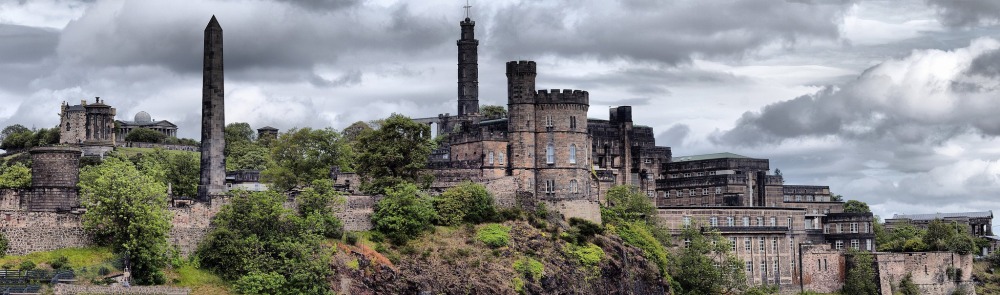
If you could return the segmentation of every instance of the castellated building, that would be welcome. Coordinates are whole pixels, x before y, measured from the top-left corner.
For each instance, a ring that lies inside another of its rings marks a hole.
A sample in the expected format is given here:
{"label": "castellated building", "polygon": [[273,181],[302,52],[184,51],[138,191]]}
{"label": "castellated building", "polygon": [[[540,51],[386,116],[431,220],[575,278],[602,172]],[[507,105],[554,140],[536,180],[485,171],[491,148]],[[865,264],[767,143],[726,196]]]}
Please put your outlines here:
{"label": "castellated building", "polygon": [[65,102],[61,105],[59,131],[60,129],[60,143],[64,144],[114,146],[116,141],[115,124],[115,118],[116,110],[103,102],[98,96],[93,103],[89,104],[83,99],[79,105],[70,105]]}

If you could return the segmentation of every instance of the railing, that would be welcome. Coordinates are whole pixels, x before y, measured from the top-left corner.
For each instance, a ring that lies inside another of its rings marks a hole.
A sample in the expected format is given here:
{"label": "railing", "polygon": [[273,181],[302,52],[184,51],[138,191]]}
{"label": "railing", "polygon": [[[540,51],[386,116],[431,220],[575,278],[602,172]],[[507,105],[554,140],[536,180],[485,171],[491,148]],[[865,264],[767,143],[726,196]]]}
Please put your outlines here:
{"label": "railing", "polygon": [[710,226],[702,227],[702,231],[706,231],[714,229],[720,232],[725,233],[741,233],[760,232],[781,233],[788,232],[789,228],[786,226],[716,226],[714,227]]}

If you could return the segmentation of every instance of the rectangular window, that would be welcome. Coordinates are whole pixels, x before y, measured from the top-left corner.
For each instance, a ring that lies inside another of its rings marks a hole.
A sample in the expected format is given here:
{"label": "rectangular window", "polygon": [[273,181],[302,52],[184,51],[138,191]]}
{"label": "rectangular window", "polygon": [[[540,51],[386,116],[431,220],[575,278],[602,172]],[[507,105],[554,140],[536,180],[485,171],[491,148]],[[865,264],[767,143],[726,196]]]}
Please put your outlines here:
{"label": "rectangular window", "polygon": [[763,217],[757,217],[756,220],[756,226],[764,226]]}
{"label": "rectangular window", "polygon": [[751,253],[752,242],[752,238],[745,238],[744,242],[745,246],[746,247],[744,247],[747,254]]}
{"label": "rectangular window", "polygon": [[858,233],[858,224],[856,223],[851,223],[851,233]]}
{"label": "rectangular window", "polygon": [[575,129],[576,127],[576,117],[574,116],[570,116],[570,129]]}
{"label": "rectangular window", "polygon": [[762,261],[761,261],[760,265],[760,269],[762,274],[766,274],[767,272],[767,266],[766,262]]}
{"label": "rectangular window", "polygon": [[687,227],[690,226],[691,222],[690,217],[688,216],[684,216],[683,219],[683,226]]}
{"label": "rectangular window", "polygon": [[555,180],[545,180],[543,191],[547,193],[554,193],[556,189]]}
{"label": "rectangular window", "polygon": [[776,217],[771,217],[769,220],[769,226],[777,226],[776,221]]}
{"label": "rectangular window", "polygon": [[728,217],[727,218],[727,226],[732,226],[736,225],[734,223],[734,217],[730,217],[732,216]]}
{"label": "rectangular window", "polygon": [[792,217],[788,217],[787,220],[787,227],[788,225],[789,229],[791,229],[793,222]]}
{"label": "rectangular window", "polygon": [[743,220],[743,226],[748,226],[750,225],[750,221],[749,217],[743,217],[742,222]]}
{"label": "rectangular window", "polygon": [[722,193],[722,189],[721,187],[717,187],[715,190],[716,195],[717,194],[721,194]]}
{"label": "rectangular window", "polygon": [[778,243],[778,239],[779,238],[775,237],[773,238],[772,239],[772,251],[777,251]]}
{"label": "rectangular window", "polygon": [[764,253],[765,252],[765,248],[766,246],[765,239],[764,237],[760,237],[759,240],[759,249],[760,253]]}
{"label": "rectangular window", "polygon": [[842,224],[836,224],[836,233],[842,233],[844,232],[842,228]]}
{"label": "rectangular window", "polygon": [[718,218],[713,216],[713,217],[710,218],[710,226],[715,227],[719,226],[718,225]]}
{"label": "rectangular window", "polygon": [[652,163],[652,159],[646,158],[648,159],[644,159],[644,163],[648,164]]}
{"label": "rectangular window", "polygon": [[851,242],[851,248],[855,250],[858,250],[860,247],[859,240],[857,239],[852,239]]}
{"label": "rectangular window", "polygon": [[824,234],[829,234],[829,224],[825,224],[827,225],[824,225]]}
{"label": "rectangular window", "polygon": [[733,254],[736,254],[737,252],[737,242],[736,238],[729,238],[729,239],[732,249]]}
{"label": "rectangular window", "polygon": [[872,240],[870,239],[866,239],[866,250],[868,251],[872,251]]}
{"label": "rectangular window", "polygon": [[552,127],[554,126],[552,117],[549,115],[550,116],[546,116],[546,127]]}
{"label": "rectangular window", "polygon": [[690,246],[691,240],[689,239],[684,239],[684,244],[685,248],[691,247]]}
{"label": "rectangular window", "polygon": [[709,189],[707,188],[703,188],[702,191],[702,195],[708,195],[709,191]]}
{"label": "rectangular window", "polygon": [[748,261],[746,263],[746,271],[751,274],[753,273],[752,264],[752,262]]}
{"label": "rectangular window", "polygon": [[773,260],[773,266],[772,271],[776,273],[779,272],[778,264],[778,260]]}
{"label": "rectangular window", "polygon": [[695,196],[696,194],[695,189],[690,189],[689,192],[689,196]]}
{"label": "rectangular window", "polygon": [[839,240],[836,240],[835,243],[835,249],[837,250],[841,250],[843,247],[843,241]]}

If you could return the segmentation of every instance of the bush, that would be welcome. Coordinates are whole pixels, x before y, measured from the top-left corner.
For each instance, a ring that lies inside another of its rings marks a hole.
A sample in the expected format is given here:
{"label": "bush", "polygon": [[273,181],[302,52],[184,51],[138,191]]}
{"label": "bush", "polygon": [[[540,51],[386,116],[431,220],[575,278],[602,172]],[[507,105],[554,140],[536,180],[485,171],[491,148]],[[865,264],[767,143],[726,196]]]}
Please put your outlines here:
{"label": "bush", "polygon": [[913,282],[911,273],[907,273],[901,281],[899,287],[900,291],[902,295],[919,295],[920,293],[918,288]]}
{"label": "bush", "polygon": [[513,263],[513,268],[524,277],[533,281],[539,281],[544,273],[544,265],[540,262],[532,258],[528,257],[523,258],[518,260]]}
{"label": "bush", "polygon": [[69,269],[70,265],[67,257],[65,256],[59,256],[59,257],[53,260],[48,262],[51,268],[56,270],[65,269]]}
{"label": "bush", "polygon": [[111,271],[107,267],[103,266],[99,268],[97,273],[101,276],[105,276],[109,275]]}
{"label": "bush", "polygon": [[5,256],[7,249],[8,251],[9,243],[5,236],[1,235],[0,236],[0,257],[1,257]]}
{"label": "bush", "polygon": [[666,274],[668,264],[667,253],[664,246],[651,234],[646,224],[641,221],[635,221],[633,222],[625,222],[615,228],[617,233],[625,243],[636,247],[643,250],[645,256],[655,263],[661,273]]}
{"label": "bush", "polygon": [[405,183],[386,190],[386,196],[379,201],[372,216],[372,221],[374,229],[382,233],[393,243],[399,245],[404,244],[411,239],[418,237],[421,233],[432,228],[431,221],[435,218],[435,213],[429,198],[423,195],[414,184]]}
{"label": "bush", "polygon": [[509,232],[512,228],[499,224],[489,224],[478,230],[477,239],[487,245],[493,248],[503,247],[509,244],[510,238]]}
{"label": "bush", "polygon": [[358,241],[358,237],[356,233],[351,232],[344,234],[344,239],[346,243],[352,245],[356,245]]}
{"label": "bush", "polygon": [[568,244],[564,247],[564,251],[571,257],[574,258],[584,266],[593,267],[597,266],[603,258],[605,254],[601,248],[593,244],[589,244],[581,246],[572,244]]}
{"label": "bush", "polygon": [[19,270],[26,271],[33,270],[36,268],[36,264],[33,262],[29,260],[25,260],[27,261],[22,262],[19,267]]}
{"label": "bush", "polygon": [[496,219],[497,213],[493,205],[493,198],[483,185],[470,182],[466,182],[446,190],[442,195],[435,199],[434,205],[438,215],[437,220],[438,224],[451,226],[466,222],[475,224],[485,222]]}
{"label": "bush", "polygon": [[583,237],[588,238],[592,237],[598,234],[604,234],[604,228],[597,224],[584,219],[574,217],[569,219],[569,224],[578,230],[577,232]]}
{"label": "bush", "polygon": [[515,291],[519,294],[524,294],[524,284],[523,280],[520,279],[520,277],[513,277],[511,281],[512,286]]}
{"label": "bush", "polygon": [[234,287],[239,294],[277,294],[282,291],[286,291],[282,287],[286,282],[285,278],[280,274],[273,272],[265,273],[255,272],[241,277],[234,283]]}
{"label": "bush", "polygon": [[163,142],[166,137],[164,134],[147,128],[136,128],[129,132],[125,137],[125,141],[134,142],[157,143]]}

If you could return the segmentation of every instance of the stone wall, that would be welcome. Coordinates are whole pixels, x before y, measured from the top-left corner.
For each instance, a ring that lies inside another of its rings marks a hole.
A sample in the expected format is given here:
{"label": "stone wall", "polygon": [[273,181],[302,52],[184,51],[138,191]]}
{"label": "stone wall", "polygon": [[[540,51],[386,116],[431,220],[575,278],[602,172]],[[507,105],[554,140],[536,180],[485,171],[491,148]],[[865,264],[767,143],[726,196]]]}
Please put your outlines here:
{"label": "stone wall", "polygon": [[183,288],[163,286],[134,286],[130,287],[114,286],[99,286],[83,285],[57,284],[53,289],[53,294],[59,295],[66,294],[101,294],[124,295],[175,295],[186,295],[192,291],[188,288]]}
{"label": "stone wall", "polygon": [[20,194],[18,190],[8,189],[0,189],[0,211],[10,211],[23,209],[21,207],[22,202]]}
{"label": "stone wall", "polygon": [[91,238],[83,230],[80,215],[69,213],[41,212],[13,211],[0,211],[0,217],[3,221],[0,225],[0,233],[9,240],[8,255],[21,255],[35,252],[52,250],[69,247],[84,247],[90,245]]}
{"label": "stone wall", "polygon": [[192,254],[197,248],[199,242],[208,234],[211,229],[211,219],[221,210],[224,205],[229,203],[229,198],[215,198],[209,203],[198,202],[182,207],[175,207],[169,208],[172,215],[172,227],[169,233],[168,240],[171,244],[176,246],[183,257]]}
{"label": "stone wall", "polygon": [[[971,278],[971,274],[973,267],[973,255],[960,255],[949,252],[920,252],[918,253],[877,253],[875,259],[878,266],[878,271],[881,294],[890,295],[895,291],[901,281],[909,273],[913,282],[920,288],[921,294],[933,295],[938,294],[951,294],[963,284],[969,292],[974,294],[974,287]],[[948,277],[949,268],[956,272],[956,276]],[[960,276],[958,275],[956,270],[960,270]]]}
{"label": "stone wall", "polygon": [[374,206],[377,201],[375,197],[371,196],[349,195],[345,197],[345,201],[342,205],[335,209],[337,217],[342,221],[345,231],[364,231],[372,229],[371,216],[374,210]]}
{"label": "stone wall", "polygon": [[802,253],[800,258],[801,276],[801,287],[807,290],[823,293],[833,293],[838,292],[842,289],[846,276],[846,260],[843,252],[831,249],[829,245],[825,244],[807,245],[800,245]]}
{"label": "stone wall", "polygon": [[549,210],[553,210],[561,214],[567,220],[574,217],[588,220],[597,224],[601,224],[600,206],[597,201],[587,200],[559,200],[557,201],[544,201]]}

